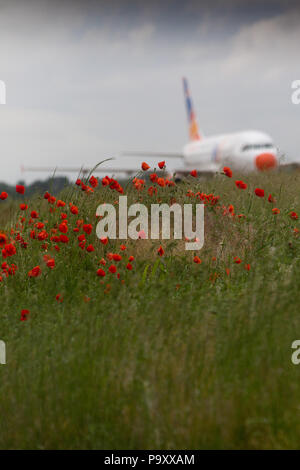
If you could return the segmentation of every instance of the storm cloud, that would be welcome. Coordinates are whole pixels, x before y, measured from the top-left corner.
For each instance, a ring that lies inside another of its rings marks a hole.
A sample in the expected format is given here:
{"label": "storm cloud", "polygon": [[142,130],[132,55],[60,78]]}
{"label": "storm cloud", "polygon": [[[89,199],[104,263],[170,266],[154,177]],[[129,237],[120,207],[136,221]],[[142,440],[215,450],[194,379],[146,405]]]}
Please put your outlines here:
{"label": "storm cloud", "polygon": [[[136,1],[84,2],[28,1],[18,2],[0,1],[0,79],[5,81],[7,90],[7,105],[0,105],[0,123],[1,179],[12,183],[22,178],[29,182],[46,174],[21,173],[20,165],[69,166],[93,165],[105,157],[117,155],[121,150],[144,150],[180,151],[187,140],[187,129],[181,79],[185,75],[189,81],[200,127],[206,135],[245,129],[260,129],[271,134],[281,151],[291,160],[300,159],[300,135],[298,129],[300,106],[293,105],[291,99],[291,82],[299,78],[300,11],[296,2],[270,1],[266,2],[220,1],[200,4],[193,0],[185,2],[170,1],[145,3]],[[115,164],[125,167],[128,161],[118,159]],[[130,167],[138,164],[130,159]]]}

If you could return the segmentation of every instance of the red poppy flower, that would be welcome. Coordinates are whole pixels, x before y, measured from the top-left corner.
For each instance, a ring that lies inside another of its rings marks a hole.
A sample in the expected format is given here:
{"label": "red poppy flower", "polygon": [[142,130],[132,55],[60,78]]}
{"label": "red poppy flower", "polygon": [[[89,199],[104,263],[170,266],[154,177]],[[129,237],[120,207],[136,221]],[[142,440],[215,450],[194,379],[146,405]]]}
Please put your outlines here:
{"label": "red poppy flower", "polygon": [[142,190],[144,188],[145,180],[137,178],[134,178],[133,180],[133,184],[136,189],[138,190]]}
{"label": "red poppy flower", "polygon": [[130,263],[128,263],[126,267],[128,270],[132,270],[133,268],[132,264]]}
{"label": "red poppy flower", "polygon": [[201,264],[202,262],[202,260],[197,256],[195,256],[193,260],[195,264],[196,263],[197,264]]}
{"label": "red poppy flower", "polygon": [[53,269],[55,266],[55,260],[51,258],[47,260],[46,263],[47,267],[50,267],[48,268]]}
{"label": "red poppy flower", "polygon": [[82,184],[82,181],[78,178],[75,183],[78,187],[79,186]]}
{"label": "red poppy flower", "polygon": [[280,213],[280,210],[277,208],[273,208],[272,211],[273,214],[275,215]]}
{"label": "red poppy flower", "polygon": [[163,246],[160,246],[157,252],[158,252],[159,256],[163,256],[165,252],[163,248],[161,247]]}
{"label": "red poppy flower", "polygon": [[56,298],[57,302],[62,303],[64,299],[63,298],[62,294],[58,293],[60,294],[57,294],[55,298]]}
{"label": "red poppy flower", "polygon": [[0,247],[6,244],[7,240],[7,238],[6,234],[0,232]]}
{"label": "red poppy flower", "polygon": [[22,211],[27,210],[28,209],[28,205],[23,203],[21,203],[20,206],[19,206]]}
{"label": "red poppy flower", "polygon": [[101,277],[105,277],[106,274],[104,270],[100,268],[100,269],[97,270],[97,276]]}
{"label": "red poppy flower", "polygon": [[2,257],[5,258],[12,256],[15,254],[16,254],[16,248],[13,243],[8,243],[10,244],[5,245],[3,249],[2,250]]}
{"label": "red poppy flower", "polygon": [[35,267],[31,270],[28,272],[28,276],[31,277],[38,277],[41,273],[42,272],[40,266],[37,266]]}
{"label": "red poppy flower", "polygon": [[34,219],[39,217],[38,213],[36,211],[32,211],[30,215],[32,216],[30,217]]}
{"label": "red poppy flower", "polygon": [[255,194],[259,197],[264,197],[264,190],[260,188],[256,188],[254,192],[255,192]]}
{"label": "red poppy flower", "polygon": [[70,210],[72,214],[77,215],[78,213],[78,209],[75,205],[71,205]]}
{"label": "red poppy flower", "polygon": [[143,171],[147,171],[150,167],[146,162],[142,162],[141,167]]}
{"label": "red poppy flower", "polygon": [[108,237],[101,237],[100,240],[101,243],[105,245],[108,243]]}
{"label": "red poppy flower", "polygon": [[102,180],[102,185],[104,186],[108,186],[110,183],[111,179],[107,176],[105,176]]}
{"label": "red poppy flower", "polygon": [[190,174],[192,177],[197,177],[197,172],[195,169],[191,171]]}
{"label": "red poppy flower", "polygon": [[48,234],[45,230],[42,230],[42,231],[38,233],[37,237],[39,241],[42,241],[47,239],[49,235]]}
{"label": "red poppy flower", "polygon": [[58,200],[56,205],[58,206],[56,207],[63,207],[67,204],[63,201],[61,200]]}
{"label": "red poppy flower", "polygon": [[83,241],[79,243],[79,247],[83,250],[85,248],[86,242],[87,241]]}
{"label": "red poppy flower", "polygon": [[122,256],[118,254],[113,254],[113,260],[117,262],[119,262],[122,258]]}
{"label": "red poppy flower", "polygon": [[275,200],[271,194],[269,194],[268,198],[268,202],[273,203],[275,202]]}
{"label": "red poppy flower", "polygon": [[20,321],[25,321],[27,320],[30,313],[31,312],[27,309],[22,309],[21,312],[21,316]]}
{"label": "red poppy flower", "polygon": [[90,183],[93,188],[96,188],[98,185],[98,179],[96,177],[92,176],[91,176],[89,180]]}
{"label": "red poppy flower", "polygon": [[165,161],[162,161],[158,163],[158,167],[161,169],[163,169],[165,166]]}
{"label": "red poppy flower", "polygon": [[241,263],[241,259],[238,257],[234,257],[234,263],[239,264]]}
{"label": "red poppy flower", "polygon": [[68,231],[68,227],[66,222],[61,222],[63,223],[59,224],[59,231],[63,233],[67,233]]}
{"label": "red poppy flower", "polygon": [[292,211],[293,212],[289,212],[291,213],[289,214],[292,219],[297,220],[298,218],[298,214],[296,212]]}
{"label": "red poppy flower", "polygon": [[151,196],[153,196],[153,192],[155,194],[157,194],[157,188],[152,186],[151,185],[148,189],[148,194]]}
{"label": "red poppy flower", "polygon": [[129,262],[130,262],[134,261],[134,257],[132,256],[129,257]]}
{"label": "red poppy flower", "polygon": [[118,268],[114,265],[112,265],[109,267],[109,271],[112,273],[116,273],[117,269]]}
{"label": "red poppy flower", "polygon": [[84,224],[83,227],[83,231],[88,234],[90,234],[92,231],[92,225],[90,224]]}
{"label": "red poppy flower", "polygon": [[240,189],[245,189],[247,188],[247,184],[245,183],[241,180],[236,180],[238,181],[235,181],[236,186]]}
{"label": "red poppy flower", "polygon": [[20,194],[24,194],[25,192],[25,187],[22,185],[16,185],[16,192]]}
{"label": "red poppy flower", "polygon": [[94,250],[94,248],[92,244],[91,244],[89,245],[88,245],[86,249],[88,253],[89,252],[93,252]]}
{"label": "red poppy flower", "polygon": [[124,251],[126,250],[126,246],[122,244],[120,247],[121,250]]}
{"label": "red poppy flower", "polygon": [[223,169],[224,174],[228,177],[231,178],[233,173],[232,174],[232,170],[228,167],[225,166]]}
{"label": "red poppy flower", "polygon": [[1,191],[0,198],[2,200],[3,200],[7,199],[8,195],[8,193],[4,191],[2,193]]}
{"label": "red poppy flower", "polygon": [[165,182],[164,178],[157,178],[157,179],[156,181],[159,186],[163,187],[165,186]]}
{"label": "red poppy flower", "polygon": [[65,234],[60,234],[59,239],[60,242],[64,243],[68,243],[69,241],[69,240],[68,236],[64,235]]}
{"label": "red poppy flower", "polygon": [[156,182],[157,178],[158,178],[156,173],[150,174],[150,177],[149,177],[151,181],[152,182],[154,182],[152,183]]}

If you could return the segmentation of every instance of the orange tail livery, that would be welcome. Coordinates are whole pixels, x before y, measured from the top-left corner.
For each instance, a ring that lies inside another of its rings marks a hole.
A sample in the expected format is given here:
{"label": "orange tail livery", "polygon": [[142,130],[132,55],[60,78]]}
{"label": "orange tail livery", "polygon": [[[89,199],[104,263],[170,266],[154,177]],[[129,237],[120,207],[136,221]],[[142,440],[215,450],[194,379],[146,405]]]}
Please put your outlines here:
{"label": "orange tail livery", "polygon": [[198,126],[190,94],[187,79],[183,78],[184,95],[185,97],[187,112],[188,117],[189,133],[190,140],[193,141],[201,140],[201,136],[199,132]]}

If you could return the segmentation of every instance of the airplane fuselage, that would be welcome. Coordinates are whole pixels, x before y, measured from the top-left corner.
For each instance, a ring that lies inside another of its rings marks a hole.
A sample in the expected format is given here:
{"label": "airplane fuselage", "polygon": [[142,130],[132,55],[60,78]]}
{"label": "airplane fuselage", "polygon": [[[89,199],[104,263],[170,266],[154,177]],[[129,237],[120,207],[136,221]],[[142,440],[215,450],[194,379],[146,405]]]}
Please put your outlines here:
{"label": "airplane fuselage", "polygon": [[244,131],[234,133],[217,135],[190,142],[183,148],[183,156],[186,169],[189,170],[195,169],[205,173],[213,173],[218,171],[225,166],[229,166],[234,170],[242,172],[256,171],[274,168],[278,166],[278,152],[270,136],[265,133],[258,131]]}

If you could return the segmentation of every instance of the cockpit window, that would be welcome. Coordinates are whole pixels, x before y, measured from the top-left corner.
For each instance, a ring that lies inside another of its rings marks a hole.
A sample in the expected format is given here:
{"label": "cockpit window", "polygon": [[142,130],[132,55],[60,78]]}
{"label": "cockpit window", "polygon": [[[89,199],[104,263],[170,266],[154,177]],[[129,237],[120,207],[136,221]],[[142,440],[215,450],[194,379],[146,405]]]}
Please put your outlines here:
{"label": "cockpit window", "polygon": [[245,151],[257,149],[262,149],[273,148],[273,144],[271,143],[267,143],[263,144],[248,144],[242,147],[242,151]]}

